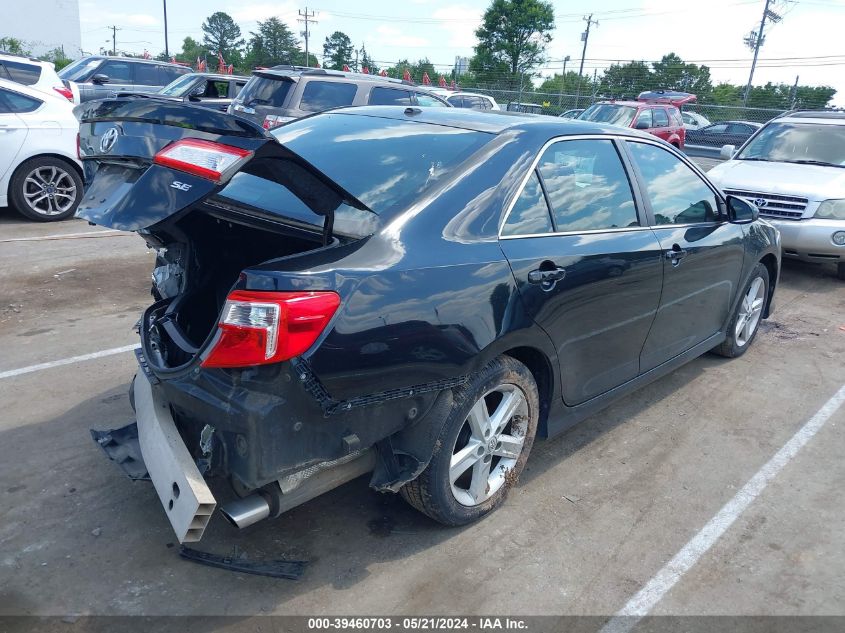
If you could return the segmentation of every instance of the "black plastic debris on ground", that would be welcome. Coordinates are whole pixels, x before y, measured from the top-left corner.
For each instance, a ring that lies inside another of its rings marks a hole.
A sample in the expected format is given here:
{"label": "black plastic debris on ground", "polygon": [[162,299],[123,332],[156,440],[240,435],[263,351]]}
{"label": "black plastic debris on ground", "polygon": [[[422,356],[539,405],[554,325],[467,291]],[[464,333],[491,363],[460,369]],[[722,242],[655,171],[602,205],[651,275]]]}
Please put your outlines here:
{"label": "black plastic debris on ground", "polygon": [[289,561],[285,560],[253,561],[246,559],[219,556],[211,553],[195,550],[182,545],[178,554],[183,558],[201,564],[226,570],[276,578],[296,580],[300,579],[304,572],[307,561]]}
{"label": "black plastic debris on ground", "polygon": [[108,458],[119,466],[130,479],[150,481],[150,478],[140,448],[137,423],[133,422],[121,428],[106,431],[90,430],[91,436],[103,450]]}

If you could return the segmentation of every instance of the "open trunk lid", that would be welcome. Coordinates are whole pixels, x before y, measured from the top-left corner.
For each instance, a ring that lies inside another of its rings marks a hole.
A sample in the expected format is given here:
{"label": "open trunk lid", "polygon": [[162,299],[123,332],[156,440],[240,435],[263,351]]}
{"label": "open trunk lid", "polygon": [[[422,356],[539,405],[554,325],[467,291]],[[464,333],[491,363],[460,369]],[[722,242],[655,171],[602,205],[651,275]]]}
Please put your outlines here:
{"label": "open trunk lid", "polygon": [[[342,205],[369,212],[363,203],[300,156],[282,145],[260,127],[243,119],[212,110],[156,98],[130,96],[91,102],[80,109],[80,155],[85,166],[86,182],[90,183],[76,215],[100,226],[131,231],[147,229],[190,208],[220,192],[237,173],[244,173],[273,180],[288,190],[312,212],[324,218],[325,237],[330,239],[334,212]],[[238,149],[244,158],[220,178],[209,178],[157,161],[156,156],[167,147],[187,138]]]}

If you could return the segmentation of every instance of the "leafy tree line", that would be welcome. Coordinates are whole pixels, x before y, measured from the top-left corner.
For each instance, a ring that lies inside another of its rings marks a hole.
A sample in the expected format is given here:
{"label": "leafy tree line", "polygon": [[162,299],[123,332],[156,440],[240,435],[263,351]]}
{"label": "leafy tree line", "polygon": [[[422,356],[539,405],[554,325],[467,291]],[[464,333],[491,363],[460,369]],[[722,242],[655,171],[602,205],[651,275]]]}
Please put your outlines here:
{"label": "leafy tree line", "polygon": [[[0,49],[16,55],[30,56],[32,55],[28,44],[17,38],[11,37],[2,37],[0,40]],[[57,71],[73,61],[66,55],[61,47],[57,47],[37,58],[46,61],[53,62]]]}

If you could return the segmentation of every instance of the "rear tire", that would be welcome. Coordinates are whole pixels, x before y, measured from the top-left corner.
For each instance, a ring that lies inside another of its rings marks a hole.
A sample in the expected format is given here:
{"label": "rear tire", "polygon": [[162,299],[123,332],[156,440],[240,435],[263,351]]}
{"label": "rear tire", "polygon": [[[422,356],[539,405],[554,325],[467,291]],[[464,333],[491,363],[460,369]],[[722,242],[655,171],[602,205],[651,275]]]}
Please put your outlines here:
{"label": "rear tire", "polygon": [[454,390],[454,404],[436,442],[430,463],[417,479],[405,485],[401,490],[402,497],[415,508],[437,521],[450,526],[464,525],[482,517],[502,504],[523,470],[535,438],[539,414],[539,397],[536,384],[530,371],[520,362],[508,356],[501,356],[473,375],[468,382]]}
{"label": "rear tire", "polygon": [[742,292],[741,298],[728,325],[728,336],[724,342],[712,350],[716,354],[729,358],[735,358],[745,353],[752,343],[756,336],[769,295],[769,273],[765,265],[758,263],[753,270],[749,280]]}
{"label": "rear tire", "polygon": [[9,187],[9,200],[14,209],[30,220],[45,222],[60,221],[72,216],[75,212],[82,198],[83,192],[82,180],[75,166],[70,162],[60,158],[49,156],[41,156],[27,160],[18,167],[11,179]]}

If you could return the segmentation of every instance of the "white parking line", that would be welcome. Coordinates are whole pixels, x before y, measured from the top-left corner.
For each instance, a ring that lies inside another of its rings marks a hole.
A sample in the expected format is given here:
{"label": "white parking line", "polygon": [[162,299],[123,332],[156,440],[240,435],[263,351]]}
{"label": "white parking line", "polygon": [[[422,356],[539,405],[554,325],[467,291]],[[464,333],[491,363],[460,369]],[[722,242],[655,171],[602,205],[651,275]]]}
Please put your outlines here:
{"label": "white parking line", "polygon": [[139,344],[133,344],[120,347],[103,350],[96,352],[38,364],[11,370],[0,372],[0,379],[8,378],[22,375],[42,370],[75,363],[114,355],[134,350],[138,348]]}
{"label": "white parking line", "polygon": [[100,230],[96,231],[91,231],[74,233],[58,234],[54,234],[42,236],[35,236],[15,238],[0,239],[0,243],[17,242],[44,241],[47,240],[73,239],[79,239],[97,237],[110,237],[128,235],[133,235],[133,233],[124,231],[114,230]]}
{"label": "white parking line", "polygon": [[712,546],[759,495],[768,484],[799,451],[823,426],[845,401],[845,384],[795,434],[679,552],[602,628],[600,633],[628,633],[674,586],[681,578]]}

